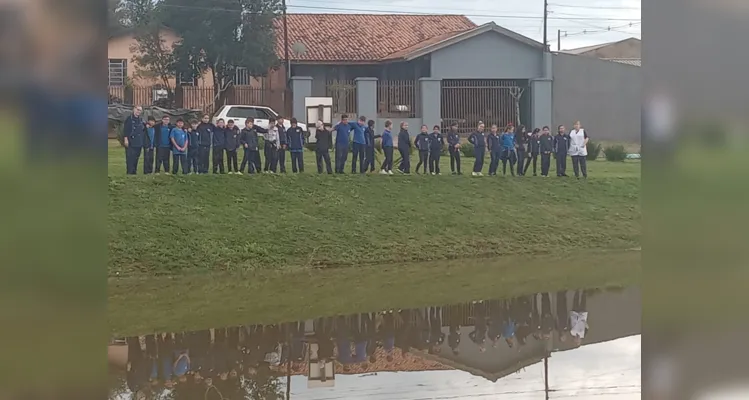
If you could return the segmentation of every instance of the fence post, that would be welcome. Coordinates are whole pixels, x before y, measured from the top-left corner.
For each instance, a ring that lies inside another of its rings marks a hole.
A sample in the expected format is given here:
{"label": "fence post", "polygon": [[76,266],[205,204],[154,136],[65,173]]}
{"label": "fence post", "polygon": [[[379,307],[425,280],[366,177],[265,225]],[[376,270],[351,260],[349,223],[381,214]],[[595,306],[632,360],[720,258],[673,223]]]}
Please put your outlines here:
{"label": "fence post", "polygon": [[442,117],[441,114],[441,79],[437,78],[419,78],[419,91],[421,109],[420,112],[423,123],[430,128],[435,125],[441,126]]}
{"label": "fence post", "polygon": [[291,79],[292,103],[292,116],[301,121],[309,123],[311,121],[306,121],[306,114],[305,99],[312,96],[312,84],[313,78],[304,76],[293,76]]}
{"label": "fence post", "polygon": [[377,78],[371,77],[364,77],[362,78],[356,78],[355,81],[357,89],[356,92],[357,115],[364,116],[370,119],[376,119],[377,115]]}

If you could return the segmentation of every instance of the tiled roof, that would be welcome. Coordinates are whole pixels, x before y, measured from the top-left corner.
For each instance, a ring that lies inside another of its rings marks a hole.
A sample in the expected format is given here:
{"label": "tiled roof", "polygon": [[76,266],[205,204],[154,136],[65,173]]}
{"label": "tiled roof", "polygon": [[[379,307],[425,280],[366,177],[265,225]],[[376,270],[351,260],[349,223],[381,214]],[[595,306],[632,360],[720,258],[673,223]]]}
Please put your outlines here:
{"label": "tiled roof", "polygon": [[608,59],[603,59],[603,60],[615,62],[640,67],[641,65],[641,59],[639,58],[606,58]]}
{"label": "tiled roof", "polygon": [[[368,62],[392,59],[391,55],[405,50],[414,51],[420,47],[438,42],[435,38],[447,38],[452,33],[467,31],[477,26],[466,17],[459,15],[414,15],[392,14],[287,14],[289,53],[292,61],[324,62]],[[276,50],[279,57],[284,58],[284,50],[283,19],[276,20],[277,38]],[[301,43],[305,50],[303,54],[294,54],[294,43]]]}

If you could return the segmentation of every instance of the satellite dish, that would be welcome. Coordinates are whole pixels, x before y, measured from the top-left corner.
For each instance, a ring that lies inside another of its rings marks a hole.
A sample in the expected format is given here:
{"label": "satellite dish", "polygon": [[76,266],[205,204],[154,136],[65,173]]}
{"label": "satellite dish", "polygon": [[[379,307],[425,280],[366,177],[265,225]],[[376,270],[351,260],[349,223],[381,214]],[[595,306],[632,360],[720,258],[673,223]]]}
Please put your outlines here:
{"label": "satellite dish", "polygon": [[301,42],[297,41],[292,45],[291,49],[294,55],[298,57],[306,53],[306,46]]}

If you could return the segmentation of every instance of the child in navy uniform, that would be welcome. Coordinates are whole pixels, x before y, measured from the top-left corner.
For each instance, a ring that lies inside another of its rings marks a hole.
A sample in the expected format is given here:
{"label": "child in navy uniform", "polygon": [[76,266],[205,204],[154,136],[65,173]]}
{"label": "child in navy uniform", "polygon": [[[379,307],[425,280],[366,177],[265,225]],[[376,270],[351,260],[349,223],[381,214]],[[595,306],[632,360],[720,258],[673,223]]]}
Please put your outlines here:
{"label": "child in navy uniform", "polygon": [[505,132],[500,137],[502,149],[501,158],[503,166],[503,175],[506,175],[507,169],[507,162],[510,161],[510,171],[513,177],[515,174],[515,163],[517,162],[518,158],[516,150],[518,145],[517,144],[513,125],[506,126]]}
{"label": "child in navy uniform", "polygon": [[299,126],[296,118],[291,118],[291,127],[286,132],[288,147],[291,154],[292,170],[293,173],[300,173],[304,172],[303,154],[305,141],[305,131]]}
{"label": "child in navy uniform", "polygon": [[570,142],[570,138],[566,133],[566,129],[564,125],[558,125],[558,134],[554,138],[554,152],[556,159],[557,177],[567,177],[566,170],[567,158]]}
{"label": "child in navy uniform", "polygon": [[501,156],[501,143],[497,125],[493,124],[491,126],[489,135],[487,137],[487,143],[488,149],[490,153],[490,157],[489,176],[496,176],[498,167]]}
{"label": "child in navy uniform", "polygon": [[279,145],[277,149],[277,160],[280,173],[286,173],[285,160],[286,162],[286,152],[288,149],[288,141],[287,136],[286,129],[283,123],[285,119],[281,116],[277,116],[276,126],[278,130]]}
{"label": "child in navy uniform", "polygon": [[240,146],[239,140],[240,134],[239,128],[235,126],[234,120],[228,120],[225,130],[225,147],[227,159],[227,166],[228,174],[241,174],[238,167],[237,151]]}
{"label": "child in navy uniform", "polygon": [[210,121],[210,116],[206,114],[202,116],[201,123],[196,127],[200,137],[199,148],[199,168],[196,173],[207,174],[209,169],[209,162],[213,137],[215,130],[215,126]]}
{"label": "child in navy uniform", "polygon": [[385,174],[392,175],[393,159],[393,144],[392,125],[392,121],[388,120],[385,123],[385,128],[382,135],[382,147],[385,158],[382,165],[380,174]]}
{"label": "child in navy uniform", "polygon": [[332,139],[331,124],[319,121],[316,125],[315,137],[316,141],[316,159],[317,169],[319,174],[323,174],[323,161],[325,164],[327,174],[333,174],[329,152],[333,145]]}
{"label": "child in navy uniform", "polygon": [[550,163],[551,155],[554,150],[554,140],[550,133],[550,129],[547,125],[542,128],[542,133],[539,137],[539,149],[541,156],[541,176],[545,177],[549,177]]}
{"label": "child in navy uniform", "polygon": [[162,165],[166,174],[170,174],[170,163],[169,158],[171,150],[170,134],[173,127],[170,124],[170,116],[163,116],[161,122],[155,125],[154,130],[154,138],[156,149],[156,167],[155,172],[160,174]]}
{"label": "child in navy uniform", "polygon": [[433,128],[433,132],[429,136],[429,170],[432,175],[441,175],[439,166],[440,158],[444,143],[444,140],[440,130],[440,126],[436,124]]}
{"label": "child in navy uniform", "polygon": [[452,123],[450,127],[450,131],[447,136],[448,148],[450,156],[450,160],[451,172],[454,175],[461,175],[460,158],[460,137],[457,130],[458,126],[457,123]]}
{"label": "child in navy uniform", "polygon": [[240,138],[240,143],[244,150],[244,155],[242,163],[240,167],[240,172],[244,171],[246,165],[248,165],[248,172],[251,174],[262,172],[261,159],[259,149],[259,142],[258,133],[267,133],[266,129],[254,126],[254,118],[247,118],[245,122],[245,128],[241,131]]}
{"label": "child in navy uniform", "polygon": [[170,140],[172,144],[173,160],[173,164],[172,173],[176,175],[178,172],[181,163],[183,175],[188,173],[187,160],[187,154],[189,143],[189,134],[183,130],[184,122],[181,118],[176,121],[176,127],[171,130],[170,136]]}
{"label": "child in navy uniform", "polygon": [[214,130],[212,141],[213,151],[213,174],[225,174],[224,163],[224,152],[226,145],[226,134],[227,130],[225,126],[225,122],[223,119],[219,119]]}
{"label": "child in navy uniform", "polygon": [[524,176],[532,162],[533,166],[533,176],[537,176],[537,159],[540,152],[540,140],[539,135],[540,129],[535,127],[531,135],[528,139],[527,146],[527,155],[525,164],[523,168],[523,174]]}
{"label": "child in navy uniform", "polygon": [[144,138],[144,167],[143,171],[145,175],[153,173],[155,160],[154,155],[155,142],[154,141],[156,120],[153,116],[149,116],[147,120],[146,127],[146,134]]}
{"label": "child in navy uniform", "polygon": [[401,162],[398,171],[406,174],[410,174],[410,170],[411,166],[410,161],[410,153],[412,145],[410,139],[410,134],[408,131],[408,123],[404,121],[400,125],[400,131],[398,135],[398,149],[401,156]]}
{"label": "child in navy uniform", "polygon": [[468,139],[470,143],[474,145],[475,161],[472,176],[483,176],[482,172],[484,161],[486,145],[486,140],[484,132],[485,125],[483,123],[479,123],[477,130],[470,135]]}
{"label": "child in navy uniform", "polygon": [[379,136],[375,134],[375,121],[370,119],[367,123],[367,127],[364,132],[365,134],[366,147],[365,154],[365,160],[366,158],[364,169],[365,171],[374,172],[375,168],[375,139]]}
{"label": "child in navy uniform", "polygon": [[429,153],[429,138],[428,129],[427,125],[422,125],[420,133],[416,137],[414,143],[419,152],[419,161],[416,167],[416,173],[419,173],[419,170],[422,165],[424,166],[424,174],[426,174],[428,165]]}
{"label": "child in navy uniform", "polygon": [[200,133],[198,129],[199,124],[197,120],[190,120],[188,129],[189,139],[189,144],[187,156],[187,168],[188,174],[199,173],[200,156]]}

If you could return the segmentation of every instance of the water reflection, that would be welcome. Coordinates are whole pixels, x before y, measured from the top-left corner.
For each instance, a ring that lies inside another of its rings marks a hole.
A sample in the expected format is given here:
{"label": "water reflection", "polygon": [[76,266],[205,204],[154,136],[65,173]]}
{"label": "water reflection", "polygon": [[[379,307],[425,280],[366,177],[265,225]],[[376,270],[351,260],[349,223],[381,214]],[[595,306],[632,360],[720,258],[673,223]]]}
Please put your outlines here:
{"label": "water reflection", "polygon": [[[581,379],[584,384],[606,369],[599,366],[591,372],[582,367],[597,353],[584,357],[586,346],[640,334],[640,301],[638,288],[581,290],[540,293],[508,299],[496,299],[415,309],[398,309],[328,317],[270,325],[249,324],[190,332],[165,332],[121,339],[110,347],[111,359],[123,369],[120,384],[113,384],[110,399],[149,399],[154,398],[195,399],[258,399],[355,397],[380,395],[384,398],[451,396],[466,397],[505,393],[508,382],[517,381],[516,395],[525,393],[536,399],[551,393],[584,395],[596,388],[601,395],[607,386],[600,384],[563,389],[565,385]],[[571,357],[560,352],[579,353],[563,371],[580,370],[576,378],[554,381],[554,362]],[[638,336],[628,348],[638,363],[627,368],[639,377],[639,340]],[[525,379],[515,372],[540,368],[540,372]],[[639,380],[615,389],[640,387]],[[595,346],[612,346],[616,341]]]}

